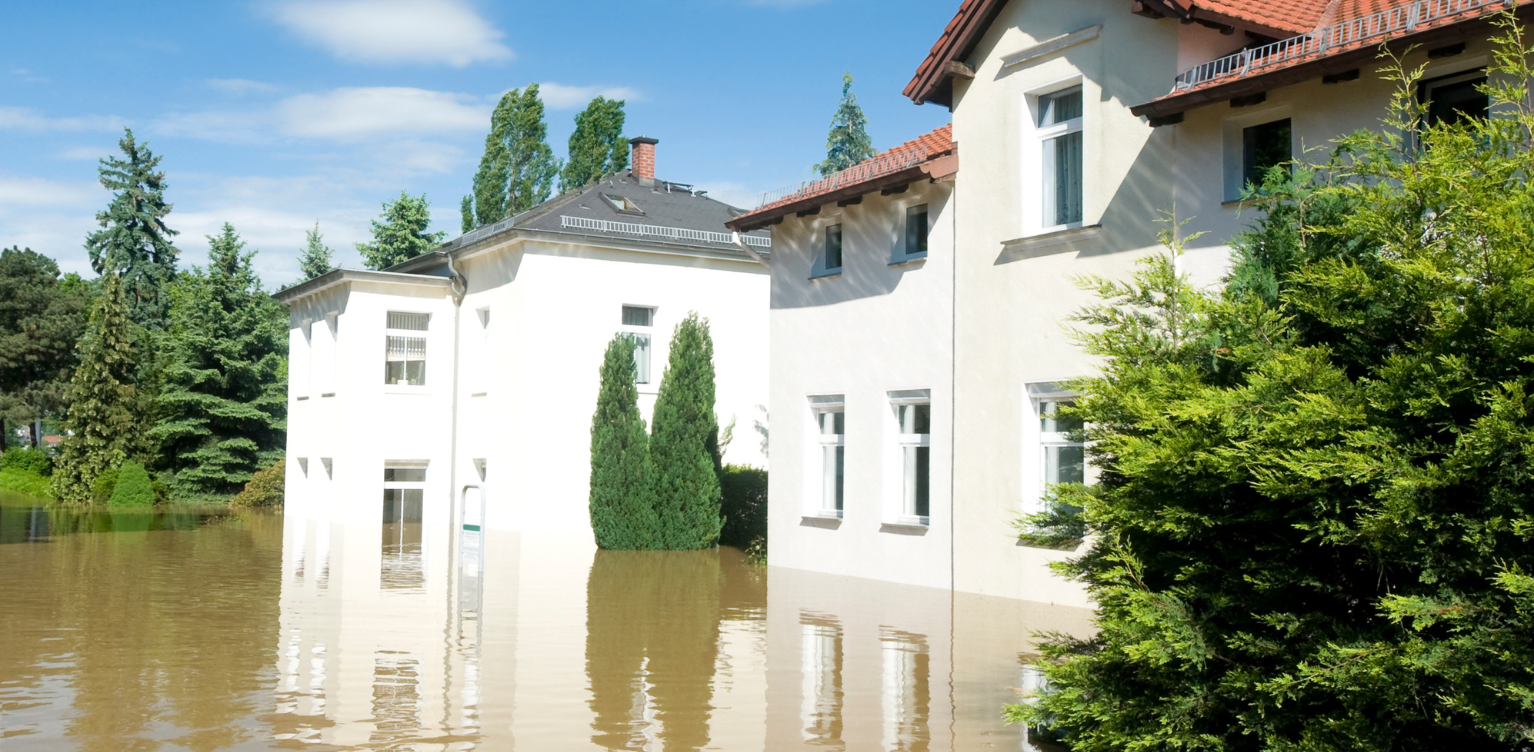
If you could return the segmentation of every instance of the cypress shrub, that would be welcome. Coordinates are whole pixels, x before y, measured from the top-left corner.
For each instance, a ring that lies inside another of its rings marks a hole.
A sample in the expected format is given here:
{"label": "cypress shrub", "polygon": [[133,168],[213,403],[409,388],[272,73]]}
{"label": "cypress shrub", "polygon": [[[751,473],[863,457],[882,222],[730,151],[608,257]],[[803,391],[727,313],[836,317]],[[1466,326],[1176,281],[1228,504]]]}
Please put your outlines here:
{"label": "cypress shrub", "polygon": [[119,469],[117,481],[108,503],[111,507],[131,507],[154,506],[157,498],[153,483],[145,467],[138,462],[128,461]]}
{"label": "cypress shrub", "polygon": [[718,428],[715,412],[715,380],[712,342],[707,322],[693,312],[676,327],[670,347],[669,360],[657,398],[650,442],[650,456],[655,468],[655,505],[664,549],[691,550],[714,546],[722,526],[717,450]]}
{"label": "cypress shrub", "polygon": [[639,411],[633,340],[618,334],[608,345],[601,368],[600,391],[591,431],[591,459],[589,509],[592,527],[599,547],[610,550],[636,550],[660,548],[652,490],[653,470],[649,459],[645,426]]}
{"label": "cypress shrub", "polygon": [[724,524],[720,534],[720,543],[745,550],[760,538],[764,542],[767,536],[768,505],[768,472],[763,469],[742,465],[729,465],[724,467],[720,477]]}
{"label": "cypress shrub", "polygon": [[45,477],[51,475],[53,468],[52,458],[43,450],[38,447],[10,449],[0,455],[0,470],[9,469],[25,470]]}
{"label": "cypress shrub", "polygon": [[107,505],[112,498],[119,476],[119,470],[115,468],[109,468],[99,473],[92,481],[90,489],[90,501],[96,505]]}
{"label": "cypress shrub", "polygon": [[284,504],[285,468],[285,460],[280,460],[256,472],[240,493],[230,501],[230,506],[247,507],[280,508]]}

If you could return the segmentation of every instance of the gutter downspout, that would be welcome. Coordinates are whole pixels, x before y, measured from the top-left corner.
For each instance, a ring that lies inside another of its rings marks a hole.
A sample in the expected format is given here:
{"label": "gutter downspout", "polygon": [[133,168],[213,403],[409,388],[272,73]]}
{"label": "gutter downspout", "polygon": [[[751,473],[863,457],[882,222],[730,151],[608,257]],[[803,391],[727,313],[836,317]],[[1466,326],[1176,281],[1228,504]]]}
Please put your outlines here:
{"label": "gutter downspout", "polygon": [[453,606],[456,599],[458,559],[458,540],[460,532],[460,493],[457,487],[456,476],[458,453],[459,381],[460,372],[461,308],[467,290],[466,279],[455,268],[451,251],[444,254],[451,279],[451,293],[454,301],[453,330],[453,361],[450,404],[449,507],[449,586],[447,590],[449,613],[455,613]]}
{"label": "gutter downspout", "polygon": [[745,242],[741,233],[737,231],[732,231],[732,240],[735,245],[752,259],[763,266],[767,265],[766,261]]}

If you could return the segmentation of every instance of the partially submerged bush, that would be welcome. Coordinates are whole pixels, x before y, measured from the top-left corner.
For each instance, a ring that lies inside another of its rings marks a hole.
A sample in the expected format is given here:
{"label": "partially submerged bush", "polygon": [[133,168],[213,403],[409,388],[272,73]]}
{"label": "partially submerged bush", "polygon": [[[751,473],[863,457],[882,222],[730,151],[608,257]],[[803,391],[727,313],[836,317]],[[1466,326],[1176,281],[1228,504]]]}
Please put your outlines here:
{"label": "partially submerged bush", "polygon": [[107,505],[112,498],[119,476],[119,470],[115,468],[109,468],[98,474],[91,484],[91,503],[98,505]]}
{"label": "partially submerged bush", "polygon": [[240,493],[229,502],[231,506],[244,507],[262,507],[279,508],[283,506],[284,500],[285,472],[285,460],[280,460],[270,466],[256,472]]}
{"label": "partially submerged bush", "polygon": [[145,467],[136,461],[125,462],[118,472],[117,480],[108,504],[114,507],[136,507],[153,506],[156,502],[157,498],[153,483]]}
{"label": "partially submerged bush", "polygon": [[743,465],[728,465],[723,468],[720,478],[722,497],[722,511],[725,519],[719,543],[746,550],[760,538],[764,550],[768,530],[767,523],[768,471],[759,468]]}
{"label": "partially submerged bush", "polygon": [[50,487],[50,480],[37,473],[29,470],[16,468],[2,468],[0,472],[0,489],[11,491],[42,499],[53,499]]}

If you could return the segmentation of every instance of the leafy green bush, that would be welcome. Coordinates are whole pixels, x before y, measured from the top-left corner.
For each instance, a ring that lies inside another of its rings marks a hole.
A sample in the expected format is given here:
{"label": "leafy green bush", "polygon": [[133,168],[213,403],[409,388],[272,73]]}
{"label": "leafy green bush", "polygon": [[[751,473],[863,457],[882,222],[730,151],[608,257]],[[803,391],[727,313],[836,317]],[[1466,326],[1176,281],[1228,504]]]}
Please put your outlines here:
{"label": "leafy green bush", "polygon": [[285,460],[280,460],[267,468],[257,471],[241,492],[229,502],[231,506],[244,507],[282,507],[284,502],[285,468]]}
{"label": "leafy green bush", "polygon": [[720,543],[745,550],[760,538],[764,546],[767,535],[768,472],[764,469],[743,465],[726,465],[721,473],[722,509],[725,519],[720,535]]}
{"label": "leafy green bush", "polygon": [[108,504],[114,507],[130,507],[153,506],[156,502],[156,495],[152,480],[144,466],[138,462],[128,461],[119,469],[118,478]]}
{"label": "leafy green bush", "polygon": [[1044,510],[1036,513],[1021,515],[1014,523],[1020,541],[1026,545],[1059,550],[1075,550],[1081,543],[1086,533],[1086,526],[1081,507],[1067,503],[1052,495],[1046,501]]}
{"label": "leafy green bush", "polygon": [[15,469],[26,470],[45,477],[52,475],[53,465],[52,458],[43,450],[39,448],[18,448],[5,451],[0,457],[0,470],[7,469]]}
{"label": "leafy green bush", "polygon": [[43,499],[53,499],[49,480],[38,473],[25,469],[12,467],[0,469],[0,489],[11,491]]}
{"label": "leafy green bush", "polygon": [[119,470],[115,468],[108,468],[97,475],[91,485],[91,503],[97,505],[107,505],[112,498],[119,476]]}

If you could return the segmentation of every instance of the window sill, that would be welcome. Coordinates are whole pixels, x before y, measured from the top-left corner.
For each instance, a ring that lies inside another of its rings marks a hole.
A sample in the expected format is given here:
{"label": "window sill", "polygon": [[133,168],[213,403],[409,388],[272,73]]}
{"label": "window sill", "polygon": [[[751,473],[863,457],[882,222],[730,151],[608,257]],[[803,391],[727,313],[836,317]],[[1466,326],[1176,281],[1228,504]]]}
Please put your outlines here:
{"label": "window sill", "polygon": [[392,386],[386,385],[383,391],[385,394],[394,395],[405,395],[426,396],[432,394],[428,388],[424,387]]}
{"label": "window sill", "polygon": [[930,528],[930,517],[900,517],[893,521],[886,521],[881,524],[880,532],[911,535],[924,535]]}
{"label": "window sill", "polygon": [[1101,224],[1050,230],[1002,242],[1003,250],[1007,252],[1028,251],[1079,241],[1092,240],[1098,237],[1102,229]]}
{"label": "window sill", "polygon": [[322,399],[325,398],[332,398],[336,396],[336,393],[333,392],[329,393],[324,393],[320,395]]}
{"label": "window sill", "polygon": [[471,398],[486,397],[488,392],[483,391],[471,393]]}
{"label": "window sill", "polygon": [[841,267],[837,269],[810,275],[809,280],[819,280],[840,277],[842,273]]}
{"label": "window sill", "polygon": [[828,529],[838,529],[843,521],[841,513],[827,513],[805,514],[801,516],[801,526],[812,527],[818,527]]}
{"label": "window sill", "polygon": [[927,254],[907,256],[890,262],[888,266],[893,267],[923,263],[927,258]]}
{"label": "window sill", "polygon": [[295,398],[295,401],[306,401],[310,399],[310,397],[306,395],[304,396],[299,396]]}

